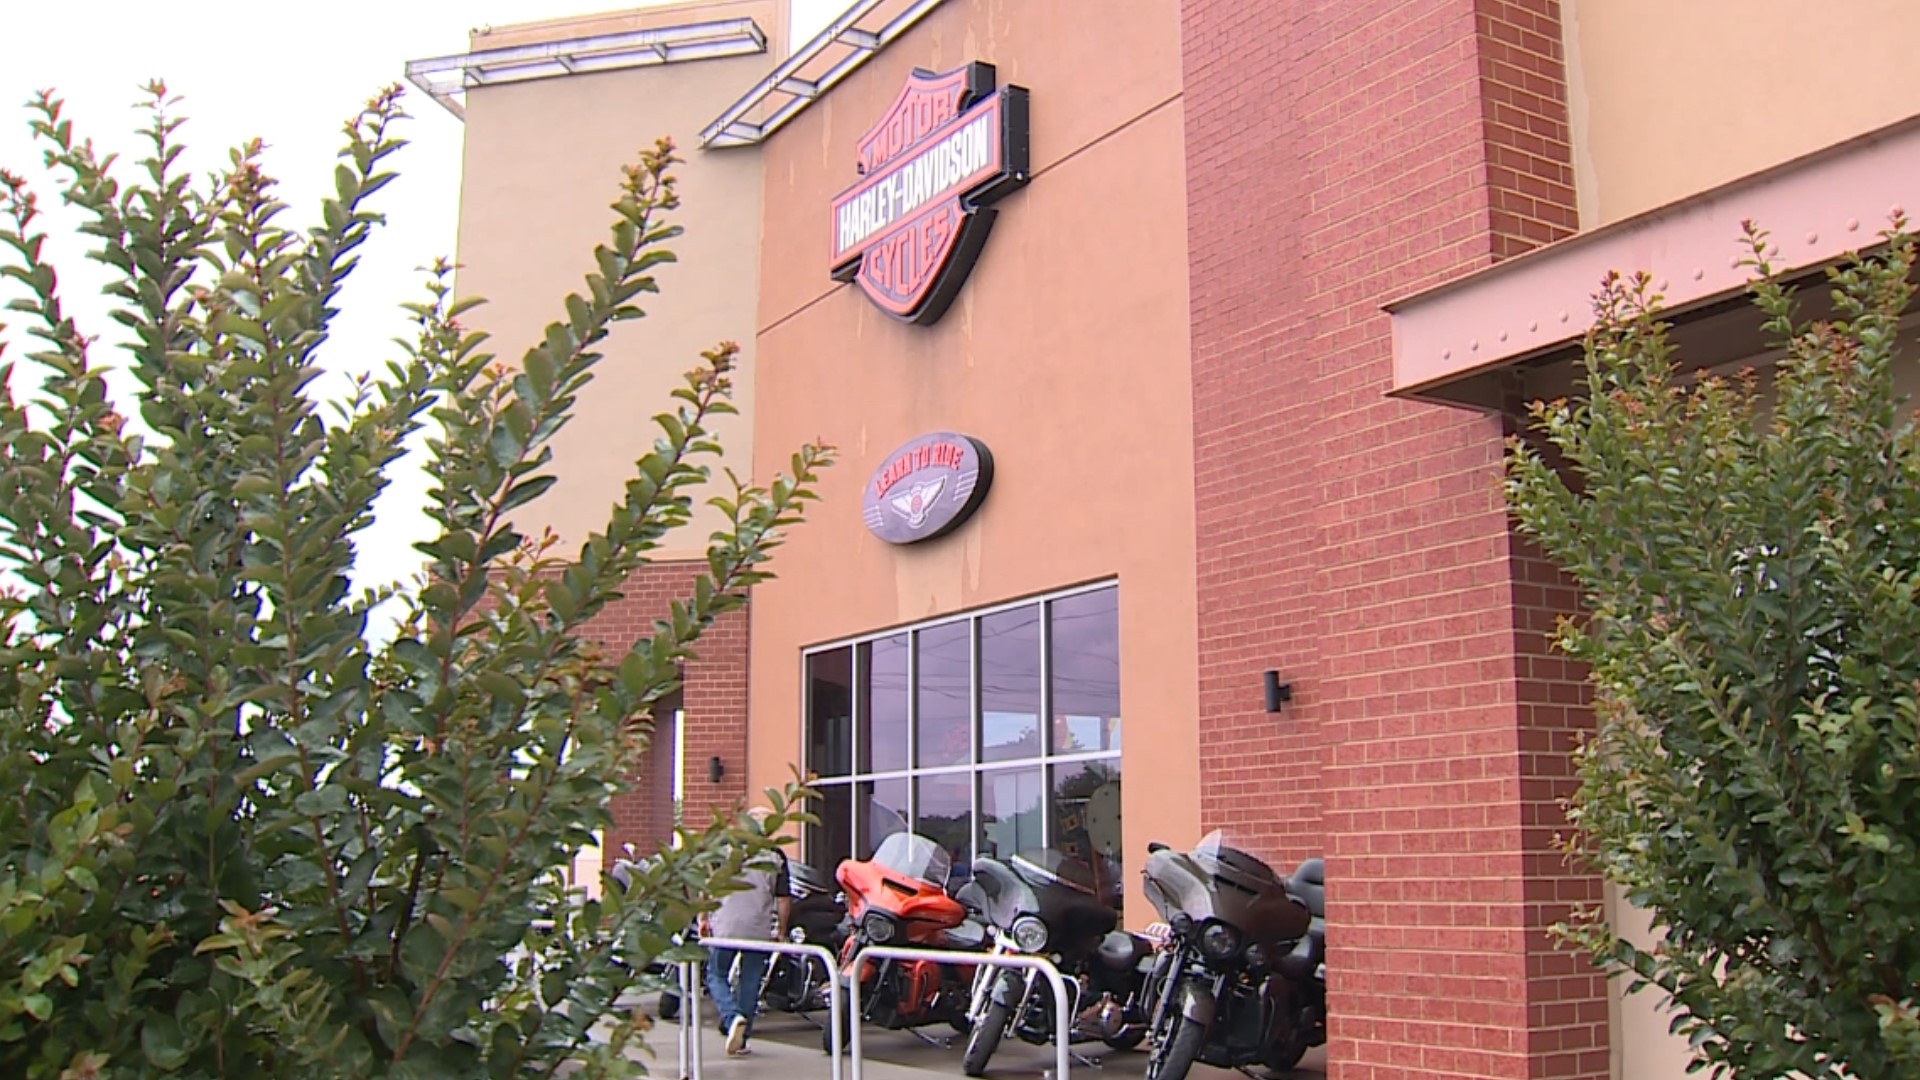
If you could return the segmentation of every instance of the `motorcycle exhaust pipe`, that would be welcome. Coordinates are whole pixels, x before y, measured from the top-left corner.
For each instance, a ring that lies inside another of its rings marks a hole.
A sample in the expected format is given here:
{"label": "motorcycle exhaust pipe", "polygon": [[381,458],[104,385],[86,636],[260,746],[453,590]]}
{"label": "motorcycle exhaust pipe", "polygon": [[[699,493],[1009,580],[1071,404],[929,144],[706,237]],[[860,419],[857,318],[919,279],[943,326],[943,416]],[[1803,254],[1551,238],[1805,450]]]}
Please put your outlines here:
{"label": "motorcycle exhaust pipe", "polygon": [[1095,1007],[1096,1036],[1103,1039],[1116,1038],[1123,1032],[1127,1025],[1124,1011],[1110,993],[1103,995],[1100,1004]]}

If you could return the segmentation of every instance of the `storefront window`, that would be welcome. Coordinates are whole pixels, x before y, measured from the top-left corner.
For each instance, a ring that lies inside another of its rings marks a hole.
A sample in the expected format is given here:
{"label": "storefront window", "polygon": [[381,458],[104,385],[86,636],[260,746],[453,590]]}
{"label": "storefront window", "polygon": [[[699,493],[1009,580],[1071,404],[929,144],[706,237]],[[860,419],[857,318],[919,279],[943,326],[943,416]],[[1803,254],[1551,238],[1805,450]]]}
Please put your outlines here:
{"label": "storefront window", "polygon": [[964,765],[971,761],[972,743],[971,622],[962,621],[937,625],[917,632],[916,712],[916,764],[921,767]]}
{"label": "storefront window", "polygon": [[1033,604],[988,615],[981,619],[981,646],[982,745],[984,761],[993,762],[1028,759],[1040,757],[1041,678],[1040,605]]}
{"label": "storefront window", "polygon": [[823,778],[847,776],[852,770],[852,648],[842,647],[812,654],[807,657],[808,717],[807,769]]}
{"label": "storefront window", "polygon": [[992,770],[981,774],[982,854],[998,860],[1045,847],[1042,771],[1037,767]]}
{"label": "storefront window", "polygon": [[807,657],[807,757],[822,798],[813,808],[821,823],[807,830],[803,858],[829,872],[846,857],[866,858],[888,834],[911,827],[950,851],[957,877],[965,877],[975,856],[1002,858],[1048,846],[1089,864],[1109,901],[1118,905],[1124,879],[1120,810],[1120,720],[1117,587],[1105,584],[810,651]]}
{"label": "storefront window", "polygon": [[1053,754],[1072,754],[1121,749],[1117,590],[1102,590],[1056,599],[1049,605],[1050,673]]}
{"label": "storefront window", "polygon": [[907,764],[907,737],[909,717],[908,635],[899,634],[859,645],[861,694],[858,757],[861,773],[877,773],[904,769]]}

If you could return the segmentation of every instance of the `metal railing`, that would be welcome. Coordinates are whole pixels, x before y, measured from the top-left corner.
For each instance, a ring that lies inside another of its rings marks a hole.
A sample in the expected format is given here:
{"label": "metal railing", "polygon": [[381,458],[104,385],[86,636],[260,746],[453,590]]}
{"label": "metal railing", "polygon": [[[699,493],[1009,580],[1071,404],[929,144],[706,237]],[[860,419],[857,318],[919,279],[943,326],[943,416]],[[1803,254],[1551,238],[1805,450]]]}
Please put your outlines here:
{"label": "metal railing", "polygon": [[853,958],[849,966],[854,975],[847,980],[848,1008],[852,1018],[850,1052],[852,1067],[850,1080],[862,1080],[863,1068],[859,974],[868,959],[924,960],[936,963],[1039,971],[1048,981],[1053,993],[1056,1062],[1052,1080],[1067,1080],[1070,1069],[1071,1016],[1065,980],[1053,963],[1042,957],[1009,953],[997,954],[874,945],[860,950]]}
{"label": "metal railing", "polygon": [[679,1080],[699,1080],[703,1071],[704,1049],[700,1024],[700,1004],[702,991],[700,966],[699,962],[687,961],[678,965],[681,991],[679,1014]]}
{"label": "metal railing", "polygon": [[[785,941],[738,939],[713,937],[700,939],[699,945],[710,948],[727,948],[739,951],[814,957],[821,960],[827,975],[832,1071],[832,1080],[842,1080],[841,1060],[845,1049],[842,1044],[844,1007],[841,995],[840,981],[837,976],[837,959],[833,952],[818,944]],[[702,1058],[695,1056],[696,1070],[688,1080],[699,1080],[698,1068]],[[697,1019],[692,1032],[697,1043],[700,1035]],[[690,962],[686,967],[692,969],[698,966]],[[687,1014],[683,1005],[682,1016]]]}

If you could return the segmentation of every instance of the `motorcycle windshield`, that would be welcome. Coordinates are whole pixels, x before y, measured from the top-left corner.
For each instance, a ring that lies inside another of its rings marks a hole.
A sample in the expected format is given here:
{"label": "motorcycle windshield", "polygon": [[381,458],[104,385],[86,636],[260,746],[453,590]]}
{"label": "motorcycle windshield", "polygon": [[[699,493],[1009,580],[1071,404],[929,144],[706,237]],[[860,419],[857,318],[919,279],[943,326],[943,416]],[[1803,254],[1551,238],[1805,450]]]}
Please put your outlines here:
{"label": "motorcycle windshield", "polygon": [[1022,852],[1012,857],[1010,866],[1030,883],[1041,886],[1060,886],[1088,896],[1096,895],[1095,879],[1092,867],[1084,861],[1051,849],[1037,849]]}
{"label": "motorcycle windshield", "polygon": [[922,836],[909,832],[895,832],[880,843],[871,862],[897,875],[944,887],[951,875],[951,858],[945,848]]}
{"label": "motorcycle windshield", "polygon": [[1296,938],[1306,930],[1307,910],[1288,896],[1283,883],[1268,864],[1252,854],[1224,830],[1215,830],[1186,854],[1169,849],[1151,854],[1145,871],[1147,896],[1170,922],[1178,913],[1197,921],[1216,920],[1231,924],[1251,940],[1272,942]]}

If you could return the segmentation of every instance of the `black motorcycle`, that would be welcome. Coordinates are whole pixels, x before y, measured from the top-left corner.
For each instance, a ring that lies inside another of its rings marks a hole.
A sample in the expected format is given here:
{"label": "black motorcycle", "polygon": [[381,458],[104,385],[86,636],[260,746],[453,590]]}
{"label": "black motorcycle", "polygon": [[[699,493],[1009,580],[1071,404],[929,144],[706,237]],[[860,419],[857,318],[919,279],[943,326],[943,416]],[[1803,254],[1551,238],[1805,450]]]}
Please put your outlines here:
{"label": "black motorcycle", "polygon": [[1310,1025],[1311,996],[1290,977],[1302,940],[1310,940],[1313,917],[1306,902],[1289,894],[1286,883],[1265,862],[1229,844],[1217,830],[1187,854],[1153,843],[1144,872],[1144,893],[1170,928],[1169,940],[1156,959],[1145,993],[1151,1051],[1146,1080],[1184,1080],[1195,1061],[1232,1070],[1260,1065],[1281,1072],[1296,1066],[1316,1037],[1324,1039],[1324,1022]]}
{"label": "black motorcycle", "polygon": [[[798,862],[789,863],[790,894],[793,900],[788,936],[792,942],[823,945],[837,955],[849,932],[845,903],[828,875]],[[817,957],[777,953],[770,957],[762,983],[761,1009],[802,1014],[825,1008],[831,974]],[[670,984],[659,996],[658,1015],[663,1021],[677,1020],[681,1004],[679,990]],[[674,938],[675,943],[698,940],[697,931],[691,930]],[[703,965],[696,965],[696,975],[703,973]]]}
{"label": "black motorcycle", "polygon": [[[956,896],[988,925],[992,955],[1018,954],[1049,957],[1066,978],[1072,1041],[1100,1040],[1117,1049],[1130,1049],[1145,1036],[1145,1022],[1139,1001],[1153,947],[1143,938],[1114,930],[1118,918],[1113,904],[1097,895],[1088,865],[1050,850],[999,860],[983,857],[972,862],[973,878]],[[1054,1041],[1056,1016],[1051,985],[1038,971],[978,966],[967,1017],[971,1030],[962,1065],[967,1076],[980,1077],[1006,1034],[1037,1045]]]}
{"label": "black motorcycle", "polygon": [[[795,862],[790,867],[792,910],[789,925],[789,940],[796,943],[821,945],[837,956],[850,930],[844,900],[829,875]],[[815,955],[777,954],[772,957],[761,998],[764,1008],[802,1014],[825,1008],[833,971]]]}

